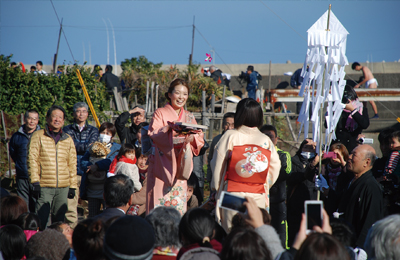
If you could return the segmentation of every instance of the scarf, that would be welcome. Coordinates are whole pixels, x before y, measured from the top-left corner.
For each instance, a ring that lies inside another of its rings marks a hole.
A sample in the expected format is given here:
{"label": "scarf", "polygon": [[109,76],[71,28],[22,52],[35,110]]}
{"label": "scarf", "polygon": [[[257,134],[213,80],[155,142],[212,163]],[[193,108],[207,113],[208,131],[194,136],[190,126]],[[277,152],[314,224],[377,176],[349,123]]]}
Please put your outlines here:
{"label": "scarf", "polygon": [[332,167],[329,163],[328,166],[328,182],[329,187],[333,189],[334,190],[336,189],[338,176],[341,174],[342,168],[341,166],[335,167],[337,168],[332,168]]}
{"label": "scarf", "polygon": [[114,174],[116,167],[117,163],[122,161],[123,162],[132,164],[136,164],[136,157],[133,159],[135,160],[129,159],[123,155],[122,155],[120,159],[118,160],[117,161],[117,156],[115,157],[110,165],[109,172],[110,173]]}
{"label": "scarf", "polygon": [[[352,111],[345,109],[343,110],[348,113],[349,113],[349,115],[346,121],[345,129],[346,129],[350,132],[352,132],[356,129],[358,128],[358,123],[353,119],[352,115]],[[362,115],[363,108],[363,104],[357,99],[353,101],[351,101],[351,103],[355,108],[355,110],[359,112]]]}

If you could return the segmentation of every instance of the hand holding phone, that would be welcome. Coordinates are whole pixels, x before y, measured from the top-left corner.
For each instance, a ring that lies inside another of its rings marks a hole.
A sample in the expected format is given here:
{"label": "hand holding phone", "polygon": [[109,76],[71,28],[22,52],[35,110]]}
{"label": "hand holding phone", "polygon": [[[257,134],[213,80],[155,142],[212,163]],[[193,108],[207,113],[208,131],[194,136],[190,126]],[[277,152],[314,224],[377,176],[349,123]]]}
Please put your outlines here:
{"label": "hand holding phone", "polygon": [[233,194],[226,191],[222,191],[221,196],[219,200],[219,204],[218,206],[225,209],[243,213],[247,212],[246,211],[246,207],[244,204],[245,201],[246,203],[246,199],[243,197],[238,196]]}
{"label": "hand holding phone", "polygon": [[306,200],[304,205],[305,205],[306,225],[306,234],[308,234],[312,231],[314,226],[322,227],[323,215],[322,213],[323,209],[323,203],[322,201],[312,200]]}
{"label": "hand holding phone", "polygon": [[323,158],[325,159],[329,158],[336,159],[337,158],[337,154],[334,152],[327,152],[326,154],[325,152]]}

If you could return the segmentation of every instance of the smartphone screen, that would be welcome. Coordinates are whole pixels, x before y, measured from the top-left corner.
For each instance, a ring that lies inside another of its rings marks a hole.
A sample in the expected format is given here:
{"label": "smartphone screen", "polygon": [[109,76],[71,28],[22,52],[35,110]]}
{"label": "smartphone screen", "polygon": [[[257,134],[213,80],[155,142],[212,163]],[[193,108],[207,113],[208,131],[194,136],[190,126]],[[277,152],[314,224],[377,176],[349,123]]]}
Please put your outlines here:
{"label": "smartphone screen", "polygon": [[246,206],[243,205],[243,204],[246,200],[245,198],[241,198],[225,192],[221,202],[220,206],[225,208],[238,211],[244,213],[246,210]]}
{"label": "smartphone screen", "polygon": [[311,229],[310,230],[314,227],[312,226],[322,226],[322,211],[321,213],[322,204],[313,204],[309,203],[311,204],[306,204],[307,210],[306,208],[307,225],[307,229]]}

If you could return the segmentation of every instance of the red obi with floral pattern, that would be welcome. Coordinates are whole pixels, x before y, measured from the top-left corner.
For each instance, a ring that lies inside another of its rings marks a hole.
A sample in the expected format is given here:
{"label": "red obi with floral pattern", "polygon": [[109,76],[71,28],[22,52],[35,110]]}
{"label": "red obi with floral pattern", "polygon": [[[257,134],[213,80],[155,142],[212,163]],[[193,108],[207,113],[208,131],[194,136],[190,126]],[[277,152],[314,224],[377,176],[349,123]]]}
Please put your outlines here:
{"label": "red obi with floral pattern", "polygon": [[268,150],[256,145],[243,145],[241,146],[234,146],[231,155],[228,165],[227,171],[225,176],[225,180],[228,180],[228,184],[227,191],[232,192],[264,193],[265,193],[264,185],[266,181],[269,168],[269,163],[271,156],[271,151]]}

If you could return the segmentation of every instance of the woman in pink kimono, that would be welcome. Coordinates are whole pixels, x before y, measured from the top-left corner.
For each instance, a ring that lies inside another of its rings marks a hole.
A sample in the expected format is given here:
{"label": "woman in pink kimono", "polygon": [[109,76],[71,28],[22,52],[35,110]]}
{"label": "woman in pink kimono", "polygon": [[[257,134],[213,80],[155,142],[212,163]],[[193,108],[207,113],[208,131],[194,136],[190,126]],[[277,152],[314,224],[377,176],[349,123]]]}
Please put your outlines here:
{"label": "woman in pink kimono", "polygon": [[[274,184],[278,177],[281,163],[277,152],[272,142],[269,137],[262,133],[258,129],[263,124],[263,114],[261,106],[253,99],[247,98],[240,101],[237,106],[234,121],[235,129],[226,131],[215,147],[211,167],[213,174],[211,189],[216,191],[215,199],[217,200],[217,206],[222,191],[227,191],[242,197],[249,196],[255,199],[259,207],[269,211],[269,188]],[[224,228],[228,232],[230,231],[231,221],[236,212],[216,207],[216,219]]]}
{"label": "woman in pink kimono", "polygon": [[154,113],[149,127],[148,134],[152,140],[154,149],[148,160],[149,162],[149,168],[147,178],[147,209],[147,214],[154,208],[160,206],[167,206],[175,208],[183,215],[186,211],[187,203],[186,199],[187,187],[187,181],[192,171],[193,167],[192,158],[199,153],[204,144],[203,133],[200,131],[193,131],[183,134],[177,127],[173,125],[173,122],[182,122],[186,123],[197,124],[192,114],[183,108],[188,98],[189,92],[188,84],[182,79],[177,78],[170,84],[166,97],[170,102],[162,108],[157,109]]}

